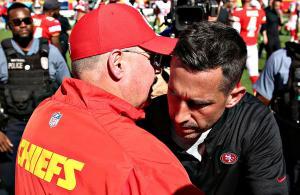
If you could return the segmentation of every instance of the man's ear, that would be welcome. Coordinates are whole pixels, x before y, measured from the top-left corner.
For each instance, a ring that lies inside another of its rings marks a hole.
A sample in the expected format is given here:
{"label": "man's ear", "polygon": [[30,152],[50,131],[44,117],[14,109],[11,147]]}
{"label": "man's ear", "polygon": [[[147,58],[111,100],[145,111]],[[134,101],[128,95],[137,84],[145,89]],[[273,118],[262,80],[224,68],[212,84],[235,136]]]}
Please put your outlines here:
{"label": "man's ear", "polygon": [[245,94],[246,92],[246,88],[242,86],[236,86],[231,92],[227,99],[226,105],[225,106],[226,108],[230,108],[236,105],[241,99]]}
{"label": "man's ear", "polygon": [[107,67],[108,67],[108,71],[111,77],[115,80],[119,80],[123,77],[124,73],[124,68],[122,62],[122,51],[117,49],[114,49],[110,54],[108,58]]}

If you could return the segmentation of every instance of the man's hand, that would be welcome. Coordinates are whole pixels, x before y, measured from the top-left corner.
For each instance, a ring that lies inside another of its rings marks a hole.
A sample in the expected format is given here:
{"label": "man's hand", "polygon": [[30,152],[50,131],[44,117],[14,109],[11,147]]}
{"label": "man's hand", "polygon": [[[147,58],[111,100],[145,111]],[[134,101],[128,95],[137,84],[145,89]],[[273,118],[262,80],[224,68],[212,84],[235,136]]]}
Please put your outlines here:
{"label": "man's hand", "polygon": [[62,49],[60,44],[60,40],[59,39],[60,33],[59,32],[54,34],[53,34],[51,38],[51,43],[58,48],[61,53]]}
{"label": "man's hand", "polygon": [[265,29],[262,33],[263,35],[263,42],[266,46],[268,43],[268,39],[267,34]]}
{"label": "man's hand", "polygon": [[0,130],[0,152],[13,152],[13,145],[6,135],[2,132]]}

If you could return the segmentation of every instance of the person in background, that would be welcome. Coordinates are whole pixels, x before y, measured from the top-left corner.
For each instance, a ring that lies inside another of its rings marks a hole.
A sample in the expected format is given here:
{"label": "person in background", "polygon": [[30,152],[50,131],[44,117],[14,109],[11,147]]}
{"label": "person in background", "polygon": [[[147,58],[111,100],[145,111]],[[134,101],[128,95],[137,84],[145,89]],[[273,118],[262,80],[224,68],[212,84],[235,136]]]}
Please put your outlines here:
{"label": "person in background", "polygon": [[[56,8],[52,10],[52,17],[56,19],[60,22],[61,26],[61,30],[59,38],[60,42],[61,50],[61,52],[65,59],[66,59],[66,53],[68,52],[69,46],[68,42],[69,38],[69,34],[71,33],[71,26],[68,19],[62,15],[60,13],[60,7],[56,7]],[[58,4],[60,3],[56,0],[47,0],[49,1],[58,2]]]}
{"label": "person in background", "polygon": [[297,4],[299,4],[300,2],[293,2],[290,4],[289,11],[289,17],[288,21],[285,25],[286,30],[288,30],[290,34],[290,41],[293,42],[298,42],[298,21],[299,19],[298,14],[299,10],[297,10]]}
{"label": "person in background", "polygon": [[[71,34],[71,26],[69,22],[68,18],[67,18],[60,14],[60,7],[58,6],[53,9],[51,14],[53,18],[57,19],[60,22],[61,26],[61,30],[59,38],[60,42],[62,56],[63,54],[64,58],[66,58],[66,54],[69,48],[68,44],[69,36],[70,32]],[[59,5],[59,2],[56,0],[48,0],[46,1],[51,1]]]}
{"label": "person in background", "polygon": [[14,195],[14,184],[15,166],[17,150],[21,137],[28,120],[36,106],[43,100],[53,94],[65,77],[71,77],[64,59],[56,47],[50,44],[44,39],[39,39],[33,38],[33,22],[30,9],[21,3],[13,3],[8,9],[8,25],[13,34],[13,38],[6,39],[1,42],[0,53],[0,102],[1,106],[0,125],[0,195]]}
{"label": "person in background", "polygon": [[3,29],[5,29],[6,25],[7,11],[6,3],[4,1],[0,1],[0,30]]}
{"label": "person in background", "polygon": [[228,6],[225,2],[225,5],[223,1],[220,1],[219,6],[219,14],[217,20],[217,21],[228,25],[230,24],[229,21],[229,14],[230,12],[227,6]]}
{"label": "person in background", "polygon": [[106,195],[125,194],[139,195],[150,194],[160,195],[179,194],[204,194],[191,184],[187,174],[181,164],[167,147],[152,135],[136,125],[136,121],[144,117],[143,108],[150,96],[150,89],[155,79],[155,73],[160,72],[161,68],[157,56],[170,54],[174,48],[177,40],[156,35],[149,25],[135,8],[124,4],[101,4],[98,8],[88,13],[79,20],[74,27],[70,36],[70,48],[74,78],[64,80],[63,84],[56,93],[37,108],[30,119],[22,138],[18,153],[16,168],[16,194],[81,194]]}
{"label": "person in background", "polygon": [[75,20],[76,22],[80,20],[89,10],[89,8],[87,2],[83,0],[77,0],[77,3],[74,8],[75,12]]}
{"label": "person in background", "polygon": [[234,9],[231,14],[230,19],[232,21],[232,25],[240,34],[243,39],[246,43],[247,47],[247,58],[246,65],[252,85],[255,83],[259,76],[259,66],[258,68],[259,62],[258,51],[257,44],[259,32],[262,24],[266,23],[266,18],[264,10],[256,7],[251,4],[251,0],[242,0],[243,7]]}
{"label": "person in background", "polygon": [[165,24],[165,17],[167,16],[171,9],[171,0],[156,0],[153,5],[153,9],[155,17],[154,24],[154,28],[159,32],[163,31],[166,26],[164,26]]}
{"label": "person in background", "polygon": [[268,59],[272,53],[277,50],[281,48],[280,44],[279,31],[283,23],[282,17],[281,4],[281,0],[270,0],[270,3],[268,7],[263,10],[265,10],[266,18],[266,22],[262,27],[262,31],[266,32],[267,33],[263,34],[263,38],[266,50],[267,56]]}
{"label": "person in background", "polygon": [[50,41],[48,42],[56,46],[62,53],[62,49],[60,43],[61,23],[56,19],[52,15],[56,14],[56,10],[59,9],[60,3],[56,0],[45,0],[43,6],[43,13],[41,14],[37,14],[33,15],[34,32],[34,36],[35,38],[39,38],[41,37],[45,38]]}

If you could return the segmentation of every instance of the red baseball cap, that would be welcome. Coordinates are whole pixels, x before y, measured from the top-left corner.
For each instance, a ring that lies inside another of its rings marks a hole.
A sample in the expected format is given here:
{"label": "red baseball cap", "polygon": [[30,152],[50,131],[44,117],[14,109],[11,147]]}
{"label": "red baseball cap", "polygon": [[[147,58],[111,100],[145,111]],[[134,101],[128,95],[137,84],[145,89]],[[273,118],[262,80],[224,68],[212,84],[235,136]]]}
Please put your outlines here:
{"label": "red baseball cap", "polygon": [[102,4],[96,9],[88,13],[79,20],[74,27],[70,36],[70,47],[71,59],[74,61],[80,59],[105,53],[112,51],[114,49],[120,49],[137,46],[155,53],[166,55],[169,55],[173,50],[177,42],[177,39],[157,35],[152,29],[140,13],[133,7],[123,4],[119,4],[108,4],[106,5]]}

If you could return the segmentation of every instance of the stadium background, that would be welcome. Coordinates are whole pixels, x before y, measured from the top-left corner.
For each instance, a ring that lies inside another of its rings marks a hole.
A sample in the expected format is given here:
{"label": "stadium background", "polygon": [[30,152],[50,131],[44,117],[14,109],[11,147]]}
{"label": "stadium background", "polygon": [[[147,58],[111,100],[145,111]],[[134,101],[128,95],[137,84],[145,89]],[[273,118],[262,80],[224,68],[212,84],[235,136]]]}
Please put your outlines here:
{"label": "stadium background", "polygon": [[[242,78],[242,85],[244,85],[249,93],[253,93],[252,90],[251,84],[249,78],[247,69],[245,69]],[[283,27],[280,32],[281,32],[280,38],[281,42],[281,46],[284,47],[285,42],[289,40],[289,38],[290,38],[288,34],[289,34]],[[0,41],[1,41],[6,38],[8,38],[12,36],[10,31],[9,30],[1,29],[0,32]],[[264,49],[262,57],[259,61],[259,69],[262,70],[264,66],[266,59],[266,54]],[[67,63],[69,67],[71,62],[68,54],[67,56]],[[284,17],[284,21],[286,22],[287,21],[287,17]]]}

